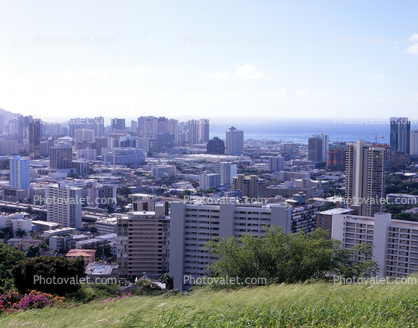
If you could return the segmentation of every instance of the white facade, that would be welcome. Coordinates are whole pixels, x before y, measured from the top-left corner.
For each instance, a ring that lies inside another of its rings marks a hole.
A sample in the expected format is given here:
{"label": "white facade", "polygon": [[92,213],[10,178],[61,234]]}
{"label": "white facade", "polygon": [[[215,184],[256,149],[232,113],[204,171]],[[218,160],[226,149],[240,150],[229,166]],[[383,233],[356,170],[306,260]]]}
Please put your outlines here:
{"label": "white facade", "polygon": [[233,127],[231,127],[226,133],[226,142],[225,146],[226,148],[225,150],[226,154],[239,155],[241,155],[244,151],[244,132]]}
{"label": "white facade", "polygon": [[291,207],[284,205],[236,205],[233,198],[221,198],[219,205],[188,204],[183,202],[171,202],[170,207],[171,226],[170,239],[170,273],[174,279],[174,288],[184,289],[189,287],[183,283],[184,276],[191,276],[195,278],[202,277],[207,273],[206,269],[216,258],[204,247],[204,243],[217,236],[224,237],[240,236],[249,232],[257,236],[264,235],[266,226],[282,226],[287,234],[291,232]]}
{"label": "white facade", "polygon": [[10,187],[17,189],[28,189],[30,185],[29,159],[21,159],[22,156],[16,155],[9,159],[10,179]]}
{"label": "white facade", "polygon": [[161,176],[168,176],[166,177],[172,176],[176,176],[176,167],[174,166],[162,165],[159,165],[152,167],[152,177],[153,175],[156,179],[157,178]]}
{"label": "white facade", "polygon": [[78,149],[76,152],[76,158],[77,160],[81,159],[92,160],[96,160],[97,158],[97,150],[95,149],[85,148],[87,149]]}
{"label": "white facade", "polygon": [[284,169],[284,159],[282,156],[279,156],[275,157],[269,157],[269,171],[272,172],[283,171]]}
{"label": "white facade", "polygon": [[231,186],[232,182],[232,179],[237,176],[237,166],[238,165],[225,162],[219,162],[221,163],[216,163],[215,168],[216,173],[221,175],[221,185],[227,186]]}
{"label": "white facade", "polygon": [[382,211],[383,203],[380,203],[380,199],[384,197],[384,169],[385,149],[373,147],[363,140],[359,140],[355,143],[348,143],[346,153],[346,199],[352,204],[352,208],[358,208],[360,215],[367,216],[371,216]]}
{"label": "white facade", "polygon": [[82,193],[82,188],[75,187],[64,183],[58,183],[60,184],[47,185],[45,188],[45,200],[47,208],[47,221],[58,223],[63,227],[81,228],[82,224],[82,205],[84,202],[85,198]]}
{"label": "white facade", "polygon": [[212,187],[216,187],[221,186],[221,175],[219,174],[212,174],[202,173],[200,176],[199,184],[199,188],[203,190],[206,190]]}
{"label": "white facade", "polygon": [[331,237],[342,241],[345,248],[349,248],[359,243],[370,243],[373,247],[373,256],[380,267],[379,276],[384,277],[403,277],[411,274],[417,271],[418,267],[418,222],[395,220],[391,220],[391,215],[387,213],[378,213],[371,217],[365,217],[349,215],[334,214],[332,218],[332,224]]}
{"label": "white facade", "polygon": [[117,147],[119,148],[107,149],[102,149],[102,161],[104,164],[115,165],[122,165],[132,167],[136,167],[142,164],[144,164],[147,157],[146,153],[142,149],[130,148],[123,148]]}

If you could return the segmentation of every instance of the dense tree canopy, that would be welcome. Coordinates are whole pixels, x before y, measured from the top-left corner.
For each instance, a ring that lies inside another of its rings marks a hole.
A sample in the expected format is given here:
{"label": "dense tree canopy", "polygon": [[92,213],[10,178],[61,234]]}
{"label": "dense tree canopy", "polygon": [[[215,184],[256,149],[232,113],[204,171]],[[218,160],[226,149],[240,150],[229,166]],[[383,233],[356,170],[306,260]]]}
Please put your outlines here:
{"label": "dense tree canopy", "polygon": [[209,266],[209,270],[213,276],[228,277],[239,277],[242,282],[247,278],[266,278],[267,282],[283,282],[292,283],[315,279],[326,278],[333,274],[337,274],[346,277],[359,277],[376,275],[378,269],[376,261],[371,260],[371,245],[361,244],[352,249],[345,249],[340,241],[325,239],[326,232],[318,229],[310,233],[285,234],[281,227],[273,227],[267,230],[265,237],[258,237],[248,234],[239,239],[235,237],[229,238],[215,238],[207,243],[206,245],[217,258],[215,262]]}

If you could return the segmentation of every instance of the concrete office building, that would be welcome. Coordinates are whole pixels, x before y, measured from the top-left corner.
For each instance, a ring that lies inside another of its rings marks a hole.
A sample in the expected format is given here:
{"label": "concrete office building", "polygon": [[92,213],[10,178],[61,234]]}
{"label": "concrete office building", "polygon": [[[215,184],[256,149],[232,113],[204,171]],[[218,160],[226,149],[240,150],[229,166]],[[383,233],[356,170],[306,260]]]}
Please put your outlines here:
{"label": "concrete office building", "polygon": [[9,164],[10,174],[9,179],[10,183],[10,187],[16,189],[28,189],[30,185],[29,159],[22,159],[20,155],[16,155],[9,159]]}
{"label": "concrete office building", "polygon": [[416,272],[418,268],[418,222],[395,220],[391,220],[391,214],[385,213],[376,213],[373,217],[369,217],[339,214],[334,214],[332,220],[332,232],[331,237],[335,239],[341,240],[345,248],[350,248],[359,243],[370,243],[373,247],[373,255],[374,259],[378,264],[380,269],[379,276],[384,277],[404,277]]}
{"label": "concrete office building", "polygon": [[377,213],[382,211],[383,204],[380,200],[384,197],[384,172],[385,150],[381,148],[372,147],[363,140],[359,140],[355,143],[348,143],[346,150],[346,188],[345,197],[347,204],[356,209],[358,215],[367,216],[372,216]]}
{"label": "concrete office building", "polygon": [[117,148],[109,149],[102,149],[102,162],[105,164],[114,165],[112,166],[118,165],[122,165],[130,167],[137,167],[145,163],[147,156],[145,152],[141,149],[131,148],[121,148]]}
{"label": "concrete office building", "polygon": [[130,212],[127,217],[118,218],[117,223],[117,263],[119,267],[120,276],[128,278],[142,276],[144,273],[152,279],[158,279],[160,275],[169,271],[169,247],[170,225],[170,218],[164,216],[164,212],[162,206],[156,206],[155,211],[150,211]]}
{"label": "concrete office building", "polygon": [[72,147],[70,146],[65,146],[67,145],[63,146],[50,147],[49,152],[50,150],[50,167],[51,169],[62,170],[67,170],[72,168]]}
{"label": "concrete office building", "polygon": [[152,171],[151,174],[156,178],[163,176],[169,177],[170,176],[176,176],[176,168],[175,166],[165,165],[159,165],[152,167]]}
{"label": "concrete office building", "polygon": [[199,142],[199,121],[197,120],[189,120],[188,125],[188,133],[189,145],[198,144]]}
{"label": "concrete office building", "polygon": [[174,279],[174,288],[181,290],[187,289],[191,286],[184,283],[184,276],[191,276],[196,279],[207,274],[206,268],[217,259],[204,247],[204,243],[215,237],[230,237],[235,236],[240,237],[244,234],[250,232],[256,236],[263,236],[265,232],[265,226],[281,226],[287,234],[291,232],[291,207],[286,205],[240,205],[235,203],[233,198],[221,198],[219,205],[189,204],[185,202],[172,202],[170,212],[171,221],[170,232],[170,273]]}
{"label": "concrete office building", "polygon": [[244,150],[244,132],[233,127],[231,127],[226,133],[226,154],[236,155],[240,155],[243,154]]}

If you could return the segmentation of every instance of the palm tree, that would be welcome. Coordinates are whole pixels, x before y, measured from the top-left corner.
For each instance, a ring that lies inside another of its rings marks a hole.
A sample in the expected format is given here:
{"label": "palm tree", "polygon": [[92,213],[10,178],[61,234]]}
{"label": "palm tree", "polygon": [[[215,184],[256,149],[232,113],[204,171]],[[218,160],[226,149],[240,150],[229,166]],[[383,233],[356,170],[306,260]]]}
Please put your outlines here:
{"label": "palm tree", "polygon": [[34,230],[30,230],[32,231],[29,231],[29,236],[30,234],[31,238],[35,238],[36,234],[37,235],[35,231]]}
{"label": "palm tree", "polygon": [[26,231],[21,229],[20,227],[16,232],[15,234],[17,238],[18,237],[22,238],[27,235],[27,232]]}

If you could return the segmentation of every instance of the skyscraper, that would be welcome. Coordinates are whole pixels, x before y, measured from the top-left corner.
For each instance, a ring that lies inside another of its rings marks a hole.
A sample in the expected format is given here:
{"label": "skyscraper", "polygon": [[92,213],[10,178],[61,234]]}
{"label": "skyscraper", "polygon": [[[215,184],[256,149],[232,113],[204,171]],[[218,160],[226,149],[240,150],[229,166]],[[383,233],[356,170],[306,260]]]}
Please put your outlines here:
{"label": "skyscraper", "polygon": [[410,155],[410,122],[407,117],[390,117],[390,142],[391,150],[392,154],[398,153]]}
{"label": "skyscraper", "polygon": [[410,155],[417,156],[418,154],[418,129],[417,129],[410,131]]}
{"label": "skyscraper", "polygon": [[363,140],[359,140],[355,143],[348,143],[346,150],[346,191],[345,195],[347,204],[356,209],[359,215],[366,216],[371,216],[382,211],[383,204],[379,201],[384,197],[384,166],[385,152],[384,148],[373,147]]}
{"label": "skyscraper", "polygon": [[284,158],[280,155],[276,157],[269,157],[269,171],[272,172],[283,171],[284,169]]}
{"label": "skyscraper", "polygon": [[29,159],[21,159],[21,156],[16,155],[9,159],[10,178],[9,179],[11,188],[20,189],[28,189],[30,184],[29,165]]}
{"label": "skyscraper", "polygon": [[321,138],[315,137],[313,137],[308,139],[308,160],[311,161],[316,162],[320,162],[324,161],[323,157],[323,142]]}
{"label": "skyscraper", "polygon": [[71,169],[72,167],[72,147],[70,146],[57,146],[55,147],[50,147],[50,168],[59,170],[66,169]]}
{"label": "skyscraper", "polygon": [[189,141],[189,145],[197,144],[199,141],[199,121],[197,120],[189,120],[188,124],[189,128],[188,133]]}
{"label": "skyscraper", "polygon": [[39,119],[35,119],[33,122],[29,123],[29,154],[31,158],[35,159],[39,158],[40,154],[40,150],[41,130],[41,122]]}
{"label": "skyscraper", "polygon": [[113,118],[111,121],[111,125],[112,131],[113,133],[117,131],[118,130],[125,130],[125,119],[123,119]]}
{"label": "skyscraper", "polygon": [[200,119],[199,124],[199,141],[200,143],[204,143],[209,141],[209,120],[207,119]]}
{"label": "skyscraper", "polygon": [[242,130],[238,130],[234,127],[231,127],[226,133],[226,154],[241,155],[244,151],[244,133]]}
{"label": "skyscraper", "polygon": [[221,178],[221,185],[228,186],[230,186],[234,177],[236,177],[237,173],[237,166],[238,165],[225,162],[218,162],[220,163],[216,163],[215,168],[217,174],[220,174]]}

